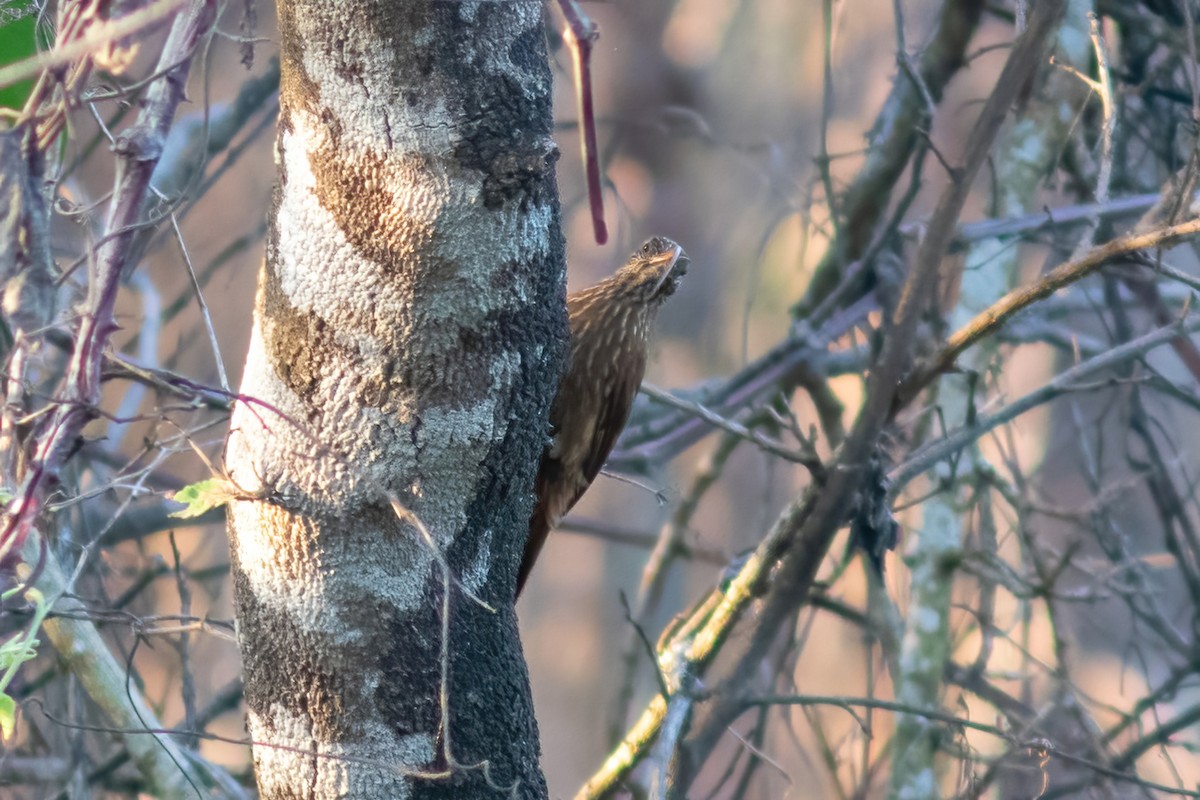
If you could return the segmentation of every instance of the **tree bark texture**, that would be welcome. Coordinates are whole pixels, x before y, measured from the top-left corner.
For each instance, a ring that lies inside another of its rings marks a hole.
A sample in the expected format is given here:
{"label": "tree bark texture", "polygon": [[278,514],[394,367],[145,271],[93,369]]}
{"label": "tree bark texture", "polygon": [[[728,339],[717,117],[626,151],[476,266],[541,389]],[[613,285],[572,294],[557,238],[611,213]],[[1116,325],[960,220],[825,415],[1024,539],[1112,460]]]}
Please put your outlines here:
{"label": "tree bark texture", "polygon": [[546,56],[541,2],[316,2],[292,0],[279,3],[282,56],[277,187],[243,383],[227,446],[228,476],[238,494],[229,515],[248,722],[262,797],[545,797],[534,717],[512,603],[516,572],[531,514],[533,474],[547,439],[547,414],[566,343],[564,260],[551,133],[551,79]]}

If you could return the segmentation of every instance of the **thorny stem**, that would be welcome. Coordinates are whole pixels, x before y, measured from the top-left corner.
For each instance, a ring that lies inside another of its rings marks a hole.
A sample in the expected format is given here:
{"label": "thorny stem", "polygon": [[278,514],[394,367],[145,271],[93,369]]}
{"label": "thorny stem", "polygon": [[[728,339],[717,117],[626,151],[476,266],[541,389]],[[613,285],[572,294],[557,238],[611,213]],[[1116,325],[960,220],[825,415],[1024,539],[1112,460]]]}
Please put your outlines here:
{"label": "thorny stem", "polygon": [[113,148],[119,158],[114,195],[102,237],[91,266],[87,304],[80,321],[61,399],[49,420],[39,432],[39,442],[24,479],[8,509],[9,515],[0,536],[0,564],[20,549],[42,507],[46,491],[54,481],[85,425],[95,416],[100,397],[103,356],[115,327],[113,311],[130,247],[139,225],[153,169],[160,158],[176,108],[184,96],[191,57],[215,21],[216,3],[208,1],[197,4],[178,19],[164,50],[164,63],[172,65],[149,87],[136,123],[118,137]]}

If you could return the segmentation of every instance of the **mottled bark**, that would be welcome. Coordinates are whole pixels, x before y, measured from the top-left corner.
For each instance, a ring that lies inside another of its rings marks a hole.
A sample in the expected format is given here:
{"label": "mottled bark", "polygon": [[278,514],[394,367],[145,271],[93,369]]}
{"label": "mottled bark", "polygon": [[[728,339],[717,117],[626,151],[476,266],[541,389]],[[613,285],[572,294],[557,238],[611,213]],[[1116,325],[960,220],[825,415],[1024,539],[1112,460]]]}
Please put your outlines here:
{"label": "mottled bark", "polygon": [[239,631],[257,776],[262,797],[545,797],[534,719],[512,603],[516,572],[531,513],[533,473],[547,438],[546,417],[565,341],[564,276],[541,3],[377,2],[279,4],[283,68],[277,155],[279,174],[247,365],[226,451],[230,477],[242,496],[229,510]]}

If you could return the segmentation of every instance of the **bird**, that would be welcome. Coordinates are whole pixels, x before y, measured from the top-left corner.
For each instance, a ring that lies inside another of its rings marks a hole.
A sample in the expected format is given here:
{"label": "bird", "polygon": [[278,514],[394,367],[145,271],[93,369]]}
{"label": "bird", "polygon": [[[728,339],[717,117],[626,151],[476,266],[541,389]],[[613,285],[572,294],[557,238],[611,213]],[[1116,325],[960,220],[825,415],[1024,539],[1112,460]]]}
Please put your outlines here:
{"label": "bird", "polygon": [[549,534],[595,480],[626,423],[645,371],[653,324],[662,303],[676,291],[691,262],[681,246],[668,238],[656,236],[647,240],[614,275],[595,285],[568,296],[569,350],[565,371],[561,376],[549,415],[551,439],[541,458],[535,482],[536,503],[518,576],[516,596],[521,592]]}

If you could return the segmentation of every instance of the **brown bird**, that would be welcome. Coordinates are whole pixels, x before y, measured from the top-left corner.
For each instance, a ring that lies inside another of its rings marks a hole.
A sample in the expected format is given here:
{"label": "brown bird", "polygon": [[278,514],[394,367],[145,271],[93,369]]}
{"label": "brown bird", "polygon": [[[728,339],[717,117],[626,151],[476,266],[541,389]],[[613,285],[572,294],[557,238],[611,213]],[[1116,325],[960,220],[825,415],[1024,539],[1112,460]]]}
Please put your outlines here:
{"label": "brown bird", "polygon": [[650,238],[611,278],[567,297],[570,335],[569,360],[550,411],[552,442],[543,455],[535,484],[537,501],[518,578],[518,597],[549,533],[589,487],[598,474],[626,423],[645,370],[652,324],[662,303],[676,290],[690,262],[680,245],[663,237]]}

